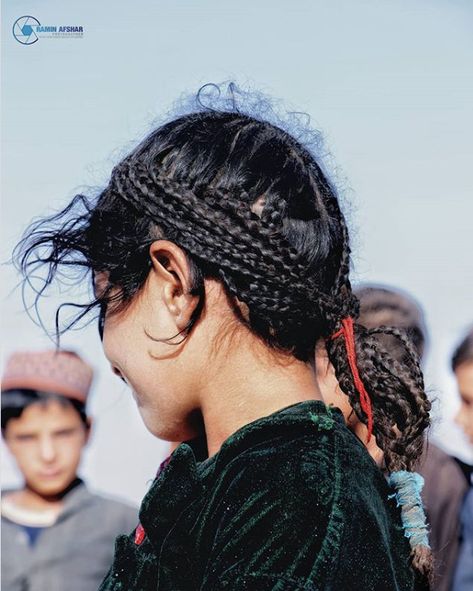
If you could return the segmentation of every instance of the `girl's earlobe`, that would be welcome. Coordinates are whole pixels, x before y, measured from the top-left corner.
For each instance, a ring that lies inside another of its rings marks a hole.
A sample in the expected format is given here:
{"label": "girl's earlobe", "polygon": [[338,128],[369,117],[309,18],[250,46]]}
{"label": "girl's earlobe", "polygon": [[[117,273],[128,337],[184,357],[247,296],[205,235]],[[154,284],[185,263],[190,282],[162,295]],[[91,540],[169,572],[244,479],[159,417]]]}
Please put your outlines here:
{"label": "girl's earlobe", "polygon": [[188,327],[191,322],[194,312],[198,303],[198,298],[190,293],[182,294],[179,296],[180,304],[177,311],[176,318],[176,324],[179,330],[184,330]]}

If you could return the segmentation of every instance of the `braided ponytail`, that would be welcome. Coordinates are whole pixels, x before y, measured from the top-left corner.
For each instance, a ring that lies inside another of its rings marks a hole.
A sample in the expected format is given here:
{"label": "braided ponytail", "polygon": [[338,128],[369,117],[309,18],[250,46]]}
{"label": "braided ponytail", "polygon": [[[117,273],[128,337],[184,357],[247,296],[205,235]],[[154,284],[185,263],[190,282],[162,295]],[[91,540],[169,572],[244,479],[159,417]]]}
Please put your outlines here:
{"label": "braided ponytail", "polygon": [[[423,431],[429,424],[430,403],[425,394],[422,375],[416,355],[409,355],[410,363],[400,364],[384,349],[376,337],[385,334],[398,338],[406,347],[407,352],[410,348],[405,336],[396,329],[383,327],[369,330],[360,325],[352,325],[354,346],[358,376],[354,375],[348,345],[351,336],[346,334],[347,328],[343,329],[343,338],[337,333],[327,343],[327,350],[341,388],[348,396],[352,407],[361,421],[367,425],[369,438],[372,430],[378,445],[383,452],[386,467],[390,473],[389,481],[397,492],[393,494],[401,508],[404,528],[411,544],[413,566],[423,579],[430,580],[432,575],[432,558],[426,535],[427,530],[419,492],[423,483],[421,476],[412,471],[423,450]],[[360,390],[359,378],[363,386]]]}
{"label": "braided ponytail", "polygon": [[[380,327],[369,329],[353,321],[359,315],[359,301],[352,292],[349,276],[349,265],[350,251],[346,224],[340,209],[334,204],[342,228],[345,245],[338,274],[332,292],[332,299],[342,303],[326,311],[328,334],[326,348],[341,389],[347,394],[351,405],[359,419],[367,426],[368,442],[372,433],[376,438],[377,444],[383,452],[386,468],[391,474],[389,481],[398,492],[393,494],[402,508],[403,524],[411,543],[413,565],[422,581],[430,581],[432,576],[432,555],[427,541],[425,517],[420,498],[421,476],[412,472],[423,450],[423,433],[430,423],[429,416],[431,405],[426,394],[417,351],[405,332],[393,327]],[[388,352],[381,340],[385,334],[397,340],[404,353],[402,364]]]}

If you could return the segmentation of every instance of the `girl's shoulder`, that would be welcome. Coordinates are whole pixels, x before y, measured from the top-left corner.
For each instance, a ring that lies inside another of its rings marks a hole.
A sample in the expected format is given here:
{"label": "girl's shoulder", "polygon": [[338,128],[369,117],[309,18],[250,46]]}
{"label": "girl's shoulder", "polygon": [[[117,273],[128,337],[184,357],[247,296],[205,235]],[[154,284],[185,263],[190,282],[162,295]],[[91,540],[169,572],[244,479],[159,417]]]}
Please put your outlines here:
{"label": "girl's shoulder", "polygon": [[331,494],[340,486],[349,484],[355,474],[361,486],[371,486],[374,480],[383,487],[387,486],[384,477],[360,440],[346,427],[341,411],[317,401],[308,401],[288,407],[243,427],[227,440],[215,458],[211,480],[214,486],[222,480],[224,487],[230,474],[240,473],[239,481],[242,486],[246,482],[252,487],[255,474],[270,487],[286,484],[279,492],[285,494],[289,486],[304,491],[312,491],[316,496],[326,497],[324,483],[330,483]]}
{"label": "girl's shoulder", "polygon": [[[224,446],[206,483],[206,499],[202,525],[205,533],[201,539],[211,539],[213,551],[209,561],[209,581],[222,572],[231,572],[231,577],[269,577],[268,581],[284,581],[294,589],[310,581],[336,581],[340,588],[349,588],[349,573],[358,568],[352,558],[358,556],[360,569],[364,569],[366,554],[386,583],[387,587],[369,587],[371,575],[365,574],[360,580],[365,589],[377,588],[410,589],[411,576],[408,564],[408,551],[395,505],[389,498],[389,488],[382,474],[361,443],[345,426],[341,413],[316,403],[303,403],[246,427]],[[388,572],[394,560],[398,563],[398,573]],[[395,580],[404,578],[404,583],[397,587]]]}

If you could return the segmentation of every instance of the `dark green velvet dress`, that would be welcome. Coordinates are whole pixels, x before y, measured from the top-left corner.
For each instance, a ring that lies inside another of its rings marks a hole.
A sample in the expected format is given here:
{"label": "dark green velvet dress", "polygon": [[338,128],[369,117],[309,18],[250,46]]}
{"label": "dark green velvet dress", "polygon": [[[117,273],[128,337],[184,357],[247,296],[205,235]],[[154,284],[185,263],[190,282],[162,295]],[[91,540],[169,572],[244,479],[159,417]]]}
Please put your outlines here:
{"label": "dark green velvet dress", "polygon": [[118,537],[113,565],[100,591],[197,591],[237,590],[274,591],[412,591],[415,582],[409,564],[409,544],[403,533],[399,512],[385,478],[361,443],[346,427],[340,410],[326,408],[321,402],[311,401],[294,405],[245,426],[226,440],[217,454],[208,460],[199,457],[199,441],[180,445],[156,479],[143,501],[140,517],[144,532]]}

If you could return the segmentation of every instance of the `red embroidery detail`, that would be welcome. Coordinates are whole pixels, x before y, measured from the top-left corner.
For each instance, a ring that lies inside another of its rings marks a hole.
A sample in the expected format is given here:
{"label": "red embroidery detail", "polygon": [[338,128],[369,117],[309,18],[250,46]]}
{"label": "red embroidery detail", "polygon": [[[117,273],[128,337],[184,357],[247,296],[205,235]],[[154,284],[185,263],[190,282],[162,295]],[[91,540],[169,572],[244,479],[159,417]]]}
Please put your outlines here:
{"label": "red embroidery detail", "polygon": [[170,454],[159,466],[156,476],[157,478],[167,466],[170,462],[172,454]]}
{"label": "red embroidery detail", "polygon": [[331,339],[335,339],[343,335],[349,363],[353,377],[355,386],[360,396],[360,404],[364,413],[367,417],[367,425],[368,431],[367,442],[370,441],[373,430],[373,417],[371,400],[360,376],[357,365],[354,332],[354,319],[349,316],[342,320],[342,328],[333,334]]}
{"label": "red embroidery detail", "polygon": [[[137,545],[141,545],[144,540],[146,536],[146,532],[140,522],[135,530],[135,534],[134,543]],[[160,465],[157,474],[158,477],[160,474],[169,463],[171,456],[168,456]]]}
{"label": "red embroidery detail", "polygon": [[139,523],[135,531],[135,537],[134,541],[136,545],[141,545],[145,537],[145,531],[141,523]]}

